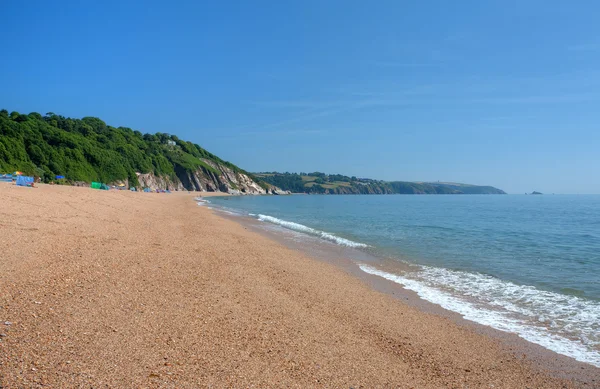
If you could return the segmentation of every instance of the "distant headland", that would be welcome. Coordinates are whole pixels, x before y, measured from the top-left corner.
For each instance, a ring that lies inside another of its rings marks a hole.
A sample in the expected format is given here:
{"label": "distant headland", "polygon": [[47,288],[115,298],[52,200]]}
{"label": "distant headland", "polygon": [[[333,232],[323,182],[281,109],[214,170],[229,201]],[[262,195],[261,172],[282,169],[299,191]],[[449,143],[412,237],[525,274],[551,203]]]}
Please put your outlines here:
{"label": "distant headland", "polygon": [[327,174],[319,172],[307,173],[293,173],[263,172],[254,174],[254,176],[274,186],[293,193],[322,194],[506,194],[503,190],[490,186],[481,186],[449,182],[417,182],[395,181],[386,181],[364,178],[350,177],[338,174]]}

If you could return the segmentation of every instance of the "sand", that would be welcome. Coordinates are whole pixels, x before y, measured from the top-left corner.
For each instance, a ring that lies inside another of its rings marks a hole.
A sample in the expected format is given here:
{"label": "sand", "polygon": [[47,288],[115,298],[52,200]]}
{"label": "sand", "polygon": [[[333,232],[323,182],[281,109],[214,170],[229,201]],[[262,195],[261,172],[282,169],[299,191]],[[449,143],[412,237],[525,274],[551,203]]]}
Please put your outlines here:
{"label": "sand", "polygon": [[501,342],[441,316],[425,312],[378,291],[338,267],[310,258],[195,204],[192,193],[159,194],[93,190],[86,188],[43,186],[28,189],[0,183],[0,387],[7,388],[91,388],[301,387],[346,388],[539,388],[594,387],[596,381],[576,382],[557,378],[557,373],[541,369],[528,358],[514,353]]}

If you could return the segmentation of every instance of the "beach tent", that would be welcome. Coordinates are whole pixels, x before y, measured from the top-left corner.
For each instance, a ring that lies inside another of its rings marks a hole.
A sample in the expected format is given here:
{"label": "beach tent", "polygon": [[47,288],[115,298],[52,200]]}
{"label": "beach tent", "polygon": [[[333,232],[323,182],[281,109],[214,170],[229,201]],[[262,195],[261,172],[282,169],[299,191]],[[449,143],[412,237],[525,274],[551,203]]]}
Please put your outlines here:
{"label": "beach tent", "polygon": [[92,182],[91,184],[91,188],[93,189],[108,190],[111,188],[107,185],[103,183],[96,182]]}
{"label": "beach tent", "polygon": [[20,176],[17,177],[16,184],[18,186],[32,186],[32,185],[34,182],[34,177],[20,175]]}
{"label": "beach tent", "polygon": [[136,192],[138,190],[134,187],[132,187],[131,186],[130,191],[132,191]]}
{"label": "beach tent", "polygon": [[144,188],[144,190],[143,191],[147,193],[151,192],[151,189],[149,188]]}
{"label": "beach tent", "polygon": [[0,182],[12,182],[13,178],[14,177],[10,174],[2,174],[4,175],[0,175]]}
{"label": "beach tent", "polygon": [[66,177],[62,175],[56,175],[56,177],[54,178],[58,179],[56,180],[63,179]]}

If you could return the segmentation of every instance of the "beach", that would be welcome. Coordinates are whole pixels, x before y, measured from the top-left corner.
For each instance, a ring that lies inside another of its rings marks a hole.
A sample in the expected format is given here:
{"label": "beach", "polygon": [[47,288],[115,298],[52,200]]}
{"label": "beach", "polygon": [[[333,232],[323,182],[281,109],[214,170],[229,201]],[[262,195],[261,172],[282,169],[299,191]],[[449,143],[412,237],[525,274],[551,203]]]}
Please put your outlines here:
{"label": "beach", "polygon": [[[599,387],[598,368],[574,362],[566,371],[545,368],[532,353],[525,355],[507,342],[440,314],[406,303],[339,266],[309,257],[306,253],[284,245],[195,203],[196,193],[179,192],[168,194],[103,191],[72,187],[42,185],[38,188],[24,188],[0,183],[0,229],[3,245],[0,262],[0,387],[144,387],[185,388],[206,387],[441,388],[527,388]],[[571,372],[576,368],[583,372],[575,376]]]}

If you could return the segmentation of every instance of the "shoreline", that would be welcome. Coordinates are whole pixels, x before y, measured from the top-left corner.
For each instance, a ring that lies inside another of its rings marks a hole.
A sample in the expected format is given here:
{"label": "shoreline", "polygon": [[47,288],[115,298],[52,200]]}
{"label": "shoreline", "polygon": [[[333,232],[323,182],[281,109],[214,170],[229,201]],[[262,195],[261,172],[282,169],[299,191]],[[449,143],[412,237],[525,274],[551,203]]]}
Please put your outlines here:
{"label": "shoreline", "polygon": [[[552,388],[597,386],[597,370],[585,368],[582,376],[565,379],[538,366],[531,356],[524,358],[502,342],[441,315],[426,312],[374,288],[339,267],[290,248],[194,203],[198,193],[160,194],[92,190],[87,188],[41,186],[35,189],[0,186],[0,195],[5,205],[1,210],[0,226],[6,245],[0,263],[0,358],[0,385],[8,387],[75,387],[79,386],[142,387],[355,387],[521,387]],[[382,289],[395,287],[372,279]]]}
{"label": "shoreline", "polygon": [[[600,385],[600,378],[593,381],[593,377],[600,377],[600,368],[585,362],[578,361],[571,357],[563,355],[520,337],[518,334],[504,331],[466,319],[460,313],[446,309],[435,303],[425,300],[414,291],[405,288],[397,283],[379,276],[367,273],[360,269],[358,262],[367,263],[371,261],[381,262],[383,260],[353,248],[341,247],[326,241],[308,245],[306,241],[300,242],[286,235],[287,230],[277,231],[273,229],[262,228],[260,222],[253,218],[242,215],[233,215],[217,208],[213,208],[214,213],[221,217],[228,219],[252,230],[259,234],[277,242],[290,249],[301,252],[311,258],[337,267],[351,276],[360,280],[374,290],[389,295],[403,303],[416,308],[422,312],[449,319],[458,325],[471,329],[480,334],[499,340],[509,350],[517,355],[521,355],[531,361],[537,370],[548,372],[555,377],[578,381],[585,385]],[[403,267],[402,263],[396,263],[392,265],[396,270]]]}

